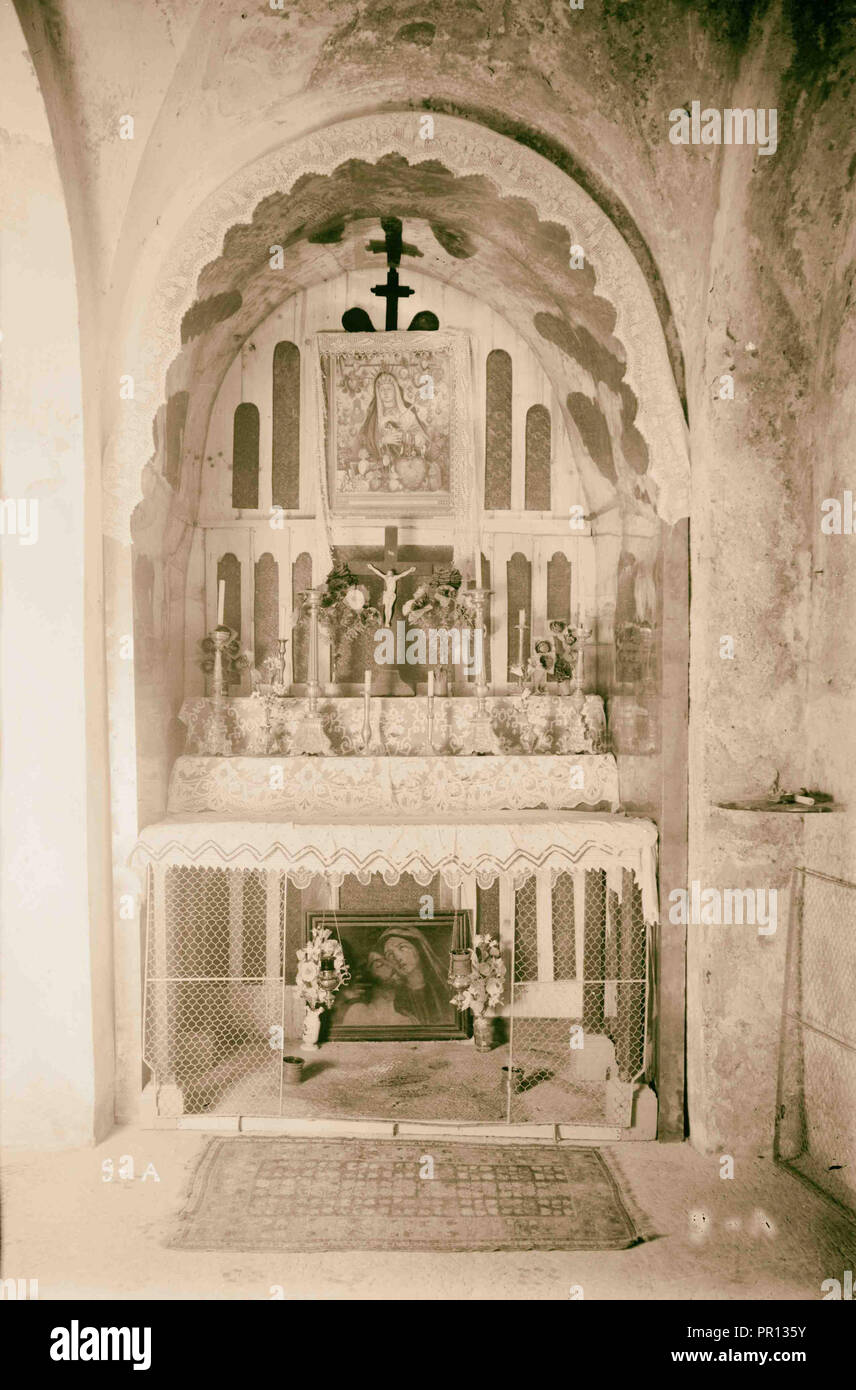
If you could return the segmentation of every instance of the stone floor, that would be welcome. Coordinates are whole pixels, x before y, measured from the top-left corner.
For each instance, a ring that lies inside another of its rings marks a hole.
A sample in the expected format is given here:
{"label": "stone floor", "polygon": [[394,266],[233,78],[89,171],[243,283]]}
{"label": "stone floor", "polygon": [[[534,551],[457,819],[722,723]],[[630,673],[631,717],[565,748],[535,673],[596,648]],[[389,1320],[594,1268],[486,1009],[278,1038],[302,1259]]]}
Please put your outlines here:
{"label": "stone floor", "polygon": [[[8,1153],[2,1171],[5,1226],[2,1277],[38,1278],[40,1298],[269,1299],[277,1286],[287,1299],[428,1299],[567,1300],[571,1286],[581,1286],[586,1299],[639,1300],[666,1299],[821,1299],[821,1282],[856,1268],[856,1227],[792,1176],[760,1158],[738,1159],[733,1180],[721,1180],[718,1157],[703,1157],[687,1145],[623,1143],[604,1148],[647,1239],[639,1246],[620,1252],[534,1252],[429,1254],[389,1252],[302,1255],[199,1253],[165,1249],[165,1242],[207,1136],[201,1133],[119,1128],[97,1148],[52,1154]],[[133,1157],[136,1177],[122,1181],[116,1174],[123,1154]],[[114,1164],[114,1180],[105,1183],[102,1165],[109,1158]]]}
{"label": "stone floor", "polygon": [[515,1062],[520,1068],[520,1088],[509,1097],[503,1066],[509,1062],[509,1049],[503,1045],[483,1054],[475,1051],[472,1040],[423,1042],[327,1042],[318,1054],[294,1054],[305,1057],[301,1084],[283,1086],[281,1111],[277,1072],[267,1062],[256,1073],[249,1072],[227,1088],[211,1109],[220,1114],[273,1114],[301,1118],[360,1117],[370,1119],[419,1120],[543,1122],[591,1124],[621,1123],[624,1116],[613,1115],[606,1083],[580,1080],[574,1073],[566,1050],[561,1056],[547,1050],[515,1049]]}

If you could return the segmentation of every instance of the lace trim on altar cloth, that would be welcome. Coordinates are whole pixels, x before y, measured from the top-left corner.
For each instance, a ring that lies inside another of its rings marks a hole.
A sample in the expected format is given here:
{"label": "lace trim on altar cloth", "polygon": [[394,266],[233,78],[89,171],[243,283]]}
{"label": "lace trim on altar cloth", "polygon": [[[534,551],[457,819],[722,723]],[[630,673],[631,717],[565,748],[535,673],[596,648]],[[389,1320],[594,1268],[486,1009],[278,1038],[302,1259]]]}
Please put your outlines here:
{"label": "lace trim on altar cloth", "polygon": [[462,825],[360,823],[273,823],[261,821],[167,820],[145,828],[130,860],[135,868],[180,866],[246,870],[279,870],[298,888],[306,888],[316,875],[337,887],[351,874],[366,885],[375,873],[392,886],[406,874],[425,887],[439,874],[452,889],[470,882],[488,889],[500,875],[508,875],[515,888],[540,870],[549,871],[553,881],[559,873],[582,874],[590,870],[606,871],[608,888],[620,895],[623,870],[631,871],[640,890],[645,921],[652,925],[658,920],[657,869],[657,829],[651,821],[593,814],[562,822],[553,819],[485,820]]}

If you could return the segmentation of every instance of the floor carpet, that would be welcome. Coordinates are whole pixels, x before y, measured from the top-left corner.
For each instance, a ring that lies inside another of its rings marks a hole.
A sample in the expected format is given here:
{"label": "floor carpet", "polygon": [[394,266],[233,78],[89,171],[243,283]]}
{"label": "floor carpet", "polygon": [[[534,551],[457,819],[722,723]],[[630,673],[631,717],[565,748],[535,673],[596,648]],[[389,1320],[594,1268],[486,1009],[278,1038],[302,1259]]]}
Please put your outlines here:
{"label": "floor carpet", "polygon": [[340,1140],[242,1137],[212,1140],[203,1153],[171,1246],[183,1249],[299,1252],[349,1250],[453,1250],[624,1249],[640,1239],[604,1158],[597,1149],[544,1145],[349,1139]]}

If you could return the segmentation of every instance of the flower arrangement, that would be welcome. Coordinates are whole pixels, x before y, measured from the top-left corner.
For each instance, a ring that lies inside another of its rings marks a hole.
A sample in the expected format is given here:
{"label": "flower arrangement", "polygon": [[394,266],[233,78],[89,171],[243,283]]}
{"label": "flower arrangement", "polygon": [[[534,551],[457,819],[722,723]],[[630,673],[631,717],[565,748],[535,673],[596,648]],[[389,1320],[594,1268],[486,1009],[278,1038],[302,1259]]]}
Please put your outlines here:
{"label": "flower arrangement", "polygon": [[[240,681],[241,673],[252,667],[252,658],[250,652],[241,652],[239,636],[232,629],[218,628],[219,632],[228,632],[232,634],[222,647],[224,674],[230,685]],[[209,634],[198,642],[202,653],[197,660],[204,674],[211,674],[215,668],[215,658],[216,644]]]}
{"label": "flower arrangement", "polygon": [[[351,978],[340,942],[328,928],[316,924],[313,928],[311,940],[297,951],[297,991],[310,1010],[319,1010],[332,1007],[337,989]],[[335,971],[336,979],[334,984],[322,977]]]}
{"label": "flower arrangement", "polygon": [[557,682],[570,681],[573,677],[576,640],[573,635],[571,624],[558,619],[548,620],[549,637],[537,640],[534,645],[534,651],[537,663]]}
{"label": "flower arrangement", "polygon": [[506,967],[501,955],[499,943],[491,934],[475,934],[469,953],[472,966],[472,973],[466,985],[453,996],[451,1003],[460,1010],[470,1009],[476,1018],[484,1016],[487,1011],[499,1004],[503,996]]}
{"label": "flower arrangement", "polygon": [[407,600],[402,607],[402,615],[410,624],[425,629],[447,629],[474,626],[474,607],[467,591],[462,589],[462,576],[460,571],[453,567],[444,567],[418,586],[411,599]]}
{"label": "flower arrangement", "polygon": [[322,593],[319,611],[319,619],[335,646],[353,641],[370,634],[380,626],[381,620],[378,609],[369,604],[369,591],[366,585],[359,583],[345,560],[335,564],[327,576]]}

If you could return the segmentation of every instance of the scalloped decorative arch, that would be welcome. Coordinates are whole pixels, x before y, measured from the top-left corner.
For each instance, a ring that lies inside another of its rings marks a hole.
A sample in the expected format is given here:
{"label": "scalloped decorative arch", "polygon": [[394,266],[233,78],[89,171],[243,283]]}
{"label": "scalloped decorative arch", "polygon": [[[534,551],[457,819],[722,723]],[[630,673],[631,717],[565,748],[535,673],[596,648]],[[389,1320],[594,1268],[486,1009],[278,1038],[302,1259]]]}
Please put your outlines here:
{"label": "scalloped decorative arch", "polygon": [[419,136],[419,113],[410,111],[351,118],[256,159],[218,188],[195,210],[167,252],[155,247],[141,257],[124,302],[114,350],[123,363],[133,363],[138,388],[133,410],[126,410],[107,440],[102,477],[105,533],[124,545],[129,542],[131,513],[142,495],[141,472],[151,453],[151,418],[167,395],[167,372],[177,352],[179,324],[195,298],[200,271],[220,255],[226,231],[238,221],[248,221],[263,198],[290,188],[304,175],[329,174],[348,159],[374,162],[390,154],[400,154],[412,164],[439,159],[455,175],[478,175],[493,183],[501,196],[526,199],[541,217],[568,230],[572,242],[583,245],[597,277],[598,292],[610,300],[617,314],[615,331],[627,353],[626,379],[638,402],[636,424],[649,449],[651,475],[658,488],[658,513],[669,525],[689,514],[689,463],[687,431],[659,317],[644,272],[613,222],[575,181],[538,153],[471,121],[435,114],[433,140],[425,143]]}

